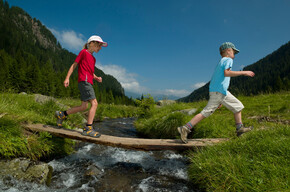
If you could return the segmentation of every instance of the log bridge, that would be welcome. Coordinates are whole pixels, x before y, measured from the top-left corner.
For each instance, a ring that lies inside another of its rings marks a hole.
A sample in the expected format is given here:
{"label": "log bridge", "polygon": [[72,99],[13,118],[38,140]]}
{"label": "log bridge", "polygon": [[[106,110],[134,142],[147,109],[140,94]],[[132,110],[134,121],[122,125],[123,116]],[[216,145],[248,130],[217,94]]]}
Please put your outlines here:
{"label": "log bridge", "polygon": [[80,131],[61,128],[58,128],[54,126],[49,125],[37,124],[24,124],[23,127],[30,131],[35,132],[47,132],[59,137],[69,138],[72,139],[92,143],[110,146],[123,148],[136,150],[149,151],[171,150],[176,151],[181,151],[208,146],[228,140],[223,138],[201,139],[189,139],[187,144],[182,143],[180,139],[154,139],[132,138],[118,137],[106,135],[102,134],[99,138],[95,138],[88,136],[83,136]]}

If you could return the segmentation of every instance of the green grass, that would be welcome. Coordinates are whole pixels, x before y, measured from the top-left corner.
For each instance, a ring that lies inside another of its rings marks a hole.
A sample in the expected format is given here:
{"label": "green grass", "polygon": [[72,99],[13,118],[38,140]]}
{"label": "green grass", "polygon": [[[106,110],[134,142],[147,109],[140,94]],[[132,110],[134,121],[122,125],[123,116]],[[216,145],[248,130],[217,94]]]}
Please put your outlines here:
{"label": "green grass", "polygon": [[[193,138],[230,138],[230,140],[221,144],[211,146],[198,150],[187,152],[191,162],[188,172],[191,181],[198,185],[206,191],[251,191],[255,192],[266,191],[290,191],[290,130],[289,125],[290,115],[289,110],[290,92],[283,92],[279,93],[249,97],[238,97],[246,107],[242,113],[243,119],[243,123],[254,126],[254,130],[238,138],[235,134],[235,124],[233,114],[224,107],[217,111],[211,116],[203,120],[195,127],[195,131],[188,137]],[[198,113],[205,107],[207,101],[185,104],[181,103],[152,110],[151,117],[140,119],[135,123],[137,130],[141,132],[144,136],[152,138],[180,138],[175,128],[186,123],[195,115],[184,115],[177,111],[188,108],[196,108]]]}
{"label": "green grass", "polygon": [[[137,108],[133,106],[120,105],[108,104],[98,104],[98,107],[96,113],[95,119],[99,120],[103,120],[105,118],[112,118],[129,117],[133,117],[137,116]],[[65,98],[62,99],[58,99],[59,102],[70,107],[78,106],[82,103],[81,102],[79,99]],[[84,113],[88,112],[89,108],[88,106],[88,109]],[[68,109],[66,108],[62,109],[64,110]]]}
{"label": "green grass", "polygon": [[[56,102],[52,100],[48,101],[43,104],[37,103],[34,99],[34,95],[25,95],[9,93],[0,93],[0,157],[3,158],[26,157],[33,159],[49,158],[68,154],[73,152],[74,140],[55,137],[48,133],[41,133],[33,134],[26,131],[21,126],[22,123],[39,123],[51,125],[55,125],[56,121],[54,114],[56,110],[66,110],[71,107],[82,104],[79,100],[66,98],[67,99],[60,99]],[[104,105],[100,104],[98,107],[96,118],[101,119],[105,117],[111,118],[136,116],[137,112],[137,107],[116,105]],[[84,124],[85,115],[81,113],[77,113],[69,116],[68,120],[63,123],[64,128],[72,129],[77,128],[82,128]],[[65,105],[60,107],[58,103]]]}
{"label": "green grass", "polygon": [[189,156],[191,160],[191,164],[188,172],[191,180],[195,183],[204,187],[208,191],[284,191],[290,190],[290,128],[286,125],[277,125],[264,130],[254,131],[253,133],[242,136],[241,138],[233,139],[222,144],[206,148],[197,152],[190,152]]}
{"label": "green grass", "polygon": [[133,106],[120,105],[108,104],[100,104],[98,108],[96,114],[96,118],[100,119],[101,120],[105,118],[105,117],[110,118],[116,118],[125,117],[123,118],[130,117],[137,117],[137,108]]}
{"label": "green grass", "polygon": [[[179,136],[176,127],[183,125],[192,119],[194,115],[199,113],[206,105],[208,101],[203,101],[186,104],[182,103],[166,106],[159,108],[154,108],[151,113],[152,115],[148,118],[139,118],[135,123],[136,128],[141,135],[151,138],[178,138]],[[251,97],[238,97],[246,107],[242,112],[242,117],[244,125],[251,125],[258,129],[269,126],[271,123],[263,121],[263,117],[271,120],[274,124],[279,121],[284,122],[290,119],[289,111],[290,105],[288,101],[290,100],[290,95],[288,92],[274,94],[262,95]],[[193,133],[189,135],[189,138],[235,138],[235,123],[233,114],[229,110],[223,107],[213,114],[196,125]],[[197,112],[193,115],[186,115],[177,111],[184,109],[189,109],[191,108],[196,108]]]}
{"label": "green grass", "polygon": [[193,108],[195,107],[191,104],[179,103],[181,104],[175,104],[166,106],[159,108],[156,106],[152,110],[149,117],[147,116],[144,118],[140,118],[136,121],[135,122],[135,126],[138,132],[142,137],[155,138],[175,138],[177,134],[176,129],[176,127],[184,123],[185,121],[186,116],[180,112],[177,111],[188,108]]}

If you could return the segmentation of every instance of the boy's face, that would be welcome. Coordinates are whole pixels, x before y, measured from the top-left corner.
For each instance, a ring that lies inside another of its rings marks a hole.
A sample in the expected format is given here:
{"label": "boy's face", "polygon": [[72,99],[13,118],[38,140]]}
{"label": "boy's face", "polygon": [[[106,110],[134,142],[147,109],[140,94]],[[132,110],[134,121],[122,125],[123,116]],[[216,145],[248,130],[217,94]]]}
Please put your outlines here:
{"label": "boy's face", "polygon": [[227,57],[229,57],[233,59],[235,58],[235,52],[232,48],[228,48],[226,52],[227,52]]}

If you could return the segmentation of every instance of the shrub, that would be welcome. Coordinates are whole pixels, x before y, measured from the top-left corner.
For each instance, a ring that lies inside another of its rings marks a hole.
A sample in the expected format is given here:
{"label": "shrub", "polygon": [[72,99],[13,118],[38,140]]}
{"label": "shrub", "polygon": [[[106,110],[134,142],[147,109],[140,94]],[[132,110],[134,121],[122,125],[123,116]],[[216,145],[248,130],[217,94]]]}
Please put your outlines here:
{"label": "shrub", "polygon": [[146,96],[148,97],[144,97],[140,102],[140,100],[136,100],[136,101],[138,108],[138,114],[140,118],[147,118],[151,117],[153,113],[153,109],[155,108],[155,102],[153,97],[149,95]]}

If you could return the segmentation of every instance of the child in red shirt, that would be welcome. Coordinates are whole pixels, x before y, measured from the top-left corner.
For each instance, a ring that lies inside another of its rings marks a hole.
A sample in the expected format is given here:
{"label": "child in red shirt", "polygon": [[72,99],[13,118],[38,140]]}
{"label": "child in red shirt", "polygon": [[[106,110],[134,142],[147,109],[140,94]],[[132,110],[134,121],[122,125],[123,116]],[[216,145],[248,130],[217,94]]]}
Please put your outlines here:
{"label": "child in red shirt", "polygon": [[66,111],[55,111],[55,115],[57,119],[57,124],[60,128],[64,119],[70,114],[71,114],[86,110],[88,106],[88,102],[92,103],[89,112],[86,126],[83,129],[82,135],[85,135],[95,137],[100,137],[100,133],[94,131],[92,127],[93,121],[98,104],[93,87],[93,80],[102,83],[102,77],[97,77],[94,73],[96,59],[93,55],[94,52],[97,53],[101,50],[102,47],[107,47],[108,44],[102,40],[100,36],[91,36],[78,55],[74,62],[71,66],[64,81],[64,86],[67,87],[69,86],[69,79],[75,68],[78,66],[78,85],[80,92],[82,102],[80,106],[74,107]]}

